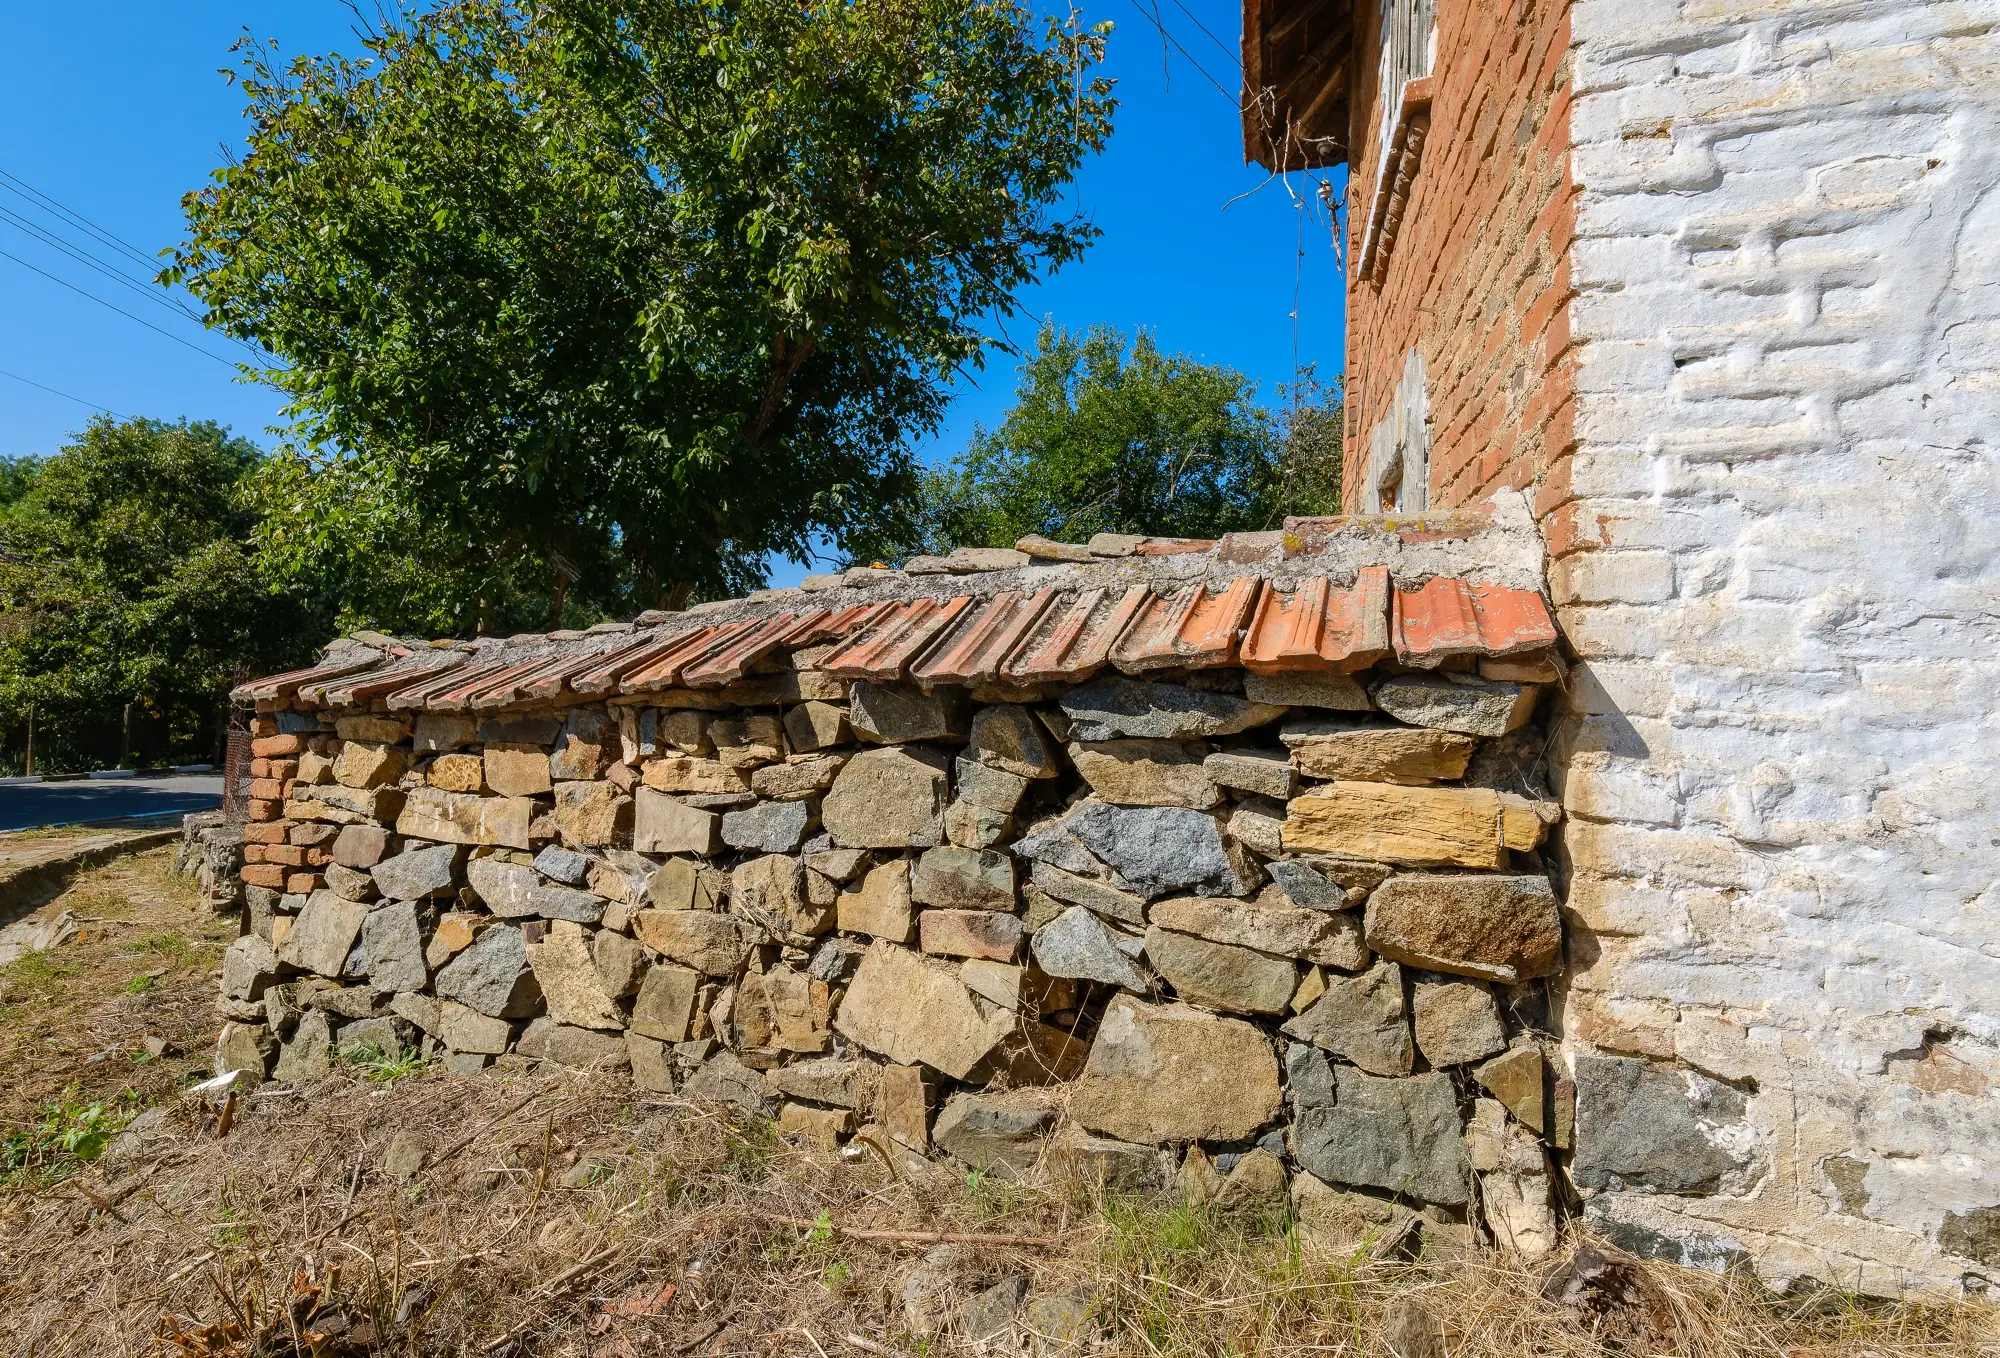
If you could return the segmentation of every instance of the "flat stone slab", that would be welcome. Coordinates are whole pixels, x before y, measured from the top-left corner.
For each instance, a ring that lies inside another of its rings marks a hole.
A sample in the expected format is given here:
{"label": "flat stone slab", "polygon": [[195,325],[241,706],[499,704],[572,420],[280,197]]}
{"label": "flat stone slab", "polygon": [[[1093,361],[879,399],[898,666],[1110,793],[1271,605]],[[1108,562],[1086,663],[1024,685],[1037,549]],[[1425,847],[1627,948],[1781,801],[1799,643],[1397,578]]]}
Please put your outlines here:
{"label": "flat stone slab", "polygon": [[[1463,1206],[1470,1198],[1470,1172],[1453,1085],[1447,1075],[1436,1072],[1403,1078],[1382,1078],[1343,1065],[1320,1077],[1336,1090],[1332,1104],[1301,1102],[1293,1128],[1294,1151],[1300,1165],[1319,1179],[1332,1183],[1383,1189],[1439,1206]],[[1325,1055],[1308,1049],[1303,1061],[1325,1063]],[[1294,1087],[1310,1088],[1316,1081],[1294,1078]]]}
{"label": "flat stone slab", "polygon": [[1064,693],[1057,701],[1072,724],[1075,739],[1086,743],[1128,737],[1182,740],[1237,733],[1275,720],[1284,714],[1284,707],[1167,683],[1150,683],[1113,676]]}
{"label": "flat stone slab", "polygon": [[1406,875],[1392,878],[1370,895],[1363,928],[1368,946],[1385,957],[1427,969],[1507,984],[1553,974],[1561,968],[1562,926],[1553,891],[1547,878],[1537,875],[1452,876]]}
{"label": "flat stone slab", "polygon": [[1576,1121],[1572,1175],[1579,1187],[1592,1190],[1642,1189],[1665,1193],[1704,1195],[1720,1192],[1755,1166],[1755,1136],[1746,1120],[1746,1098],[1741,1091],[1695,1072],[1653,1061],[1579,1054],[1575,1059]]}
{"label": "flat stone slab", "polygon": [[1298,966],[1290,959],[1154,927],[1145,936],[1146,958],[1182,1000],[1210,1008],[1249,1014],[1284,1014],[1298,983]]}
{"label": "flat stone slab", "polygon": [[1370,691],[1376,707],[1405,723],[1475,736],[1495,737],[1509,733],[1531,720],[1540,689],[1536,686],[1485,680],[1468,674],[1403,674],[1379,680]]}
{"label": "flat stone slab", "polygon": [[923,958],[903,947],[878,940],[863,959],[835,1017],[834,1028],[853,1041],[899,1065],[924,1064],[961,1080],[1015,1027],[1013,1013],[975,998],[951,965]]}
{"label": "flat stone slab", "polygon": [[1269,1039],[1247,1021],[1218,1017],[1184,1005],[1151,1005],[1121,993],[1107,1007],[1083,1074],[1072,1091],[1072,1114],[1086,1129],[1123,1141],[1149,1145],[1200,1140],[1243,1141],[1275,1117],[1280,1105],[1278,1064]]}
{"label": "flat stone slab", "polygon": [[1223,845],[1220,828],[1209,813],[1180,807],[1119,807],[1091,799],[1078,804],[1065,818],[1064,827],[1091,854],[1115,870],[1129,887],[1153,899],[1179,890],[1228,895],[1246,894],[1252,887],[1240,878]]}
{"label": "flat stone slab", "polygon": [[1395,963],[1380,963],[1360,975],[1329,977],[1324,994],[1305,1012],[1282,1025],[1284,1034],[1340,1056],[1371,1073],[1386,1076],[1406,1075],[1413,1069],[1413,1049],[1406,1010],[1401,969]]}
{"label": "flat stone slab", "polygon": [[1382,782],[1352,781],[1321,785],[1291,801],[1281,841],[1287,852],[1318,852],[1417,867],[1449,866],[1496,870],[1505,866],[1501,797],[1488,789],[1401,786]]}

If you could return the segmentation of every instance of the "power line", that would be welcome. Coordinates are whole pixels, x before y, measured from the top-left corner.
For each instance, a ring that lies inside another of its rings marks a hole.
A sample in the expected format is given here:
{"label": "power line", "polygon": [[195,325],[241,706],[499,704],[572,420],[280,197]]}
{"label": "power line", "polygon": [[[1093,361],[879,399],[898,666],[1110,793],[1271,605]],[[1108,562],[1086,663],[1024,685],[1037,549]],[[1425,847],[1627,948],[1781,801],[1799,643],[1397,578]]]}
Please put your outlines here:
{"label": "power line", "polygon": [[1232,106],[1240,107],[1240,94],[1234,94],[1204,68],[1157,17],[1149,12],[1139,0],[1132,0],[1132,4],[1145,19],[1156,27],[1165,41],[1169,42],[1193,68],[1213,85]]}
{"label": "power line", "polygon": [[[0,219],[152,301],[207,329],[207,322],[187,304],[160,292],[151,275],[159,262],[135,246],[6,171],[0,169],[0,179],[11,180],[12,184],[0,183],[1,188],[51,216],[79,227],[96,241],[112,246],[150,272],[139,279],[125,272],[117,261],[104,259],[82,243],[65,238],[5,208],[0,208]],[[224,333],[220,336],[261,362],[269,362],[269,354],[235,336]]]}
{"label": "power line", "polygon": [[95,403],[5,370],[0,370],[0,377],[5,377],[67,400],[89,407],[120,418],[119,412]]}
{"label": "power line", "polygon": [[1231,64],[1240,70],[1241,62],[1240,53],[1233,50],[1212,30],[1181,0],[1172,0],[1176,5],[1224,54]]}
{"label": "power line", "polygon": [[122,251],[147,268],[155,267],[157,260],[121,237],[103,228],[7,171],[0,170],[0,178],[10,182],[0,186],[43,210],[67,219],[105,244]]}
{"label": "power line", "polygon": [[160,294],[152,285],[136,280],[112,264],[92,255],[82,247],[40,227],[4,208],[0,208],[0,222],[10,225],[82,264],[188,319],[199,321],[200,317],[184,306]]}
{"label": "power line", "polygon": [[6,258],[126,318],[224,366],[237,367],[234,363],[198,346],[83,289],[6,251],[0,251],[0,258]]}

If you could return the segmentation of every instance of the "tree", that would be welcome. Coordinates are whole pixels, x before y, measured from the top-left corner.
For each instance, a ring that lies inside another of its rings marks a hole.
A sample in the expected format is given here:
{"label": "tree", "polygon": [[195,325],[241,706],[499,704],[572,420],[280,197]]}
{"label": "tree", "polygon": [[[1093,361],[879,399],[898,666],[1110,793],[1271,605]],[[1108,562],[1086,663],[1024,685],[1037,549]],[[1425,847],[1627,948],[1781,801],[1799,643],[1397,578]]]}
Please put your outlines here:
{"label": "tree", "polygon": [[1322,387],[1308,371],[1280,393],[1290,404],[1276,411],[1257,405],[1255,383],[1236,370],[1162,352],[1145,331],[1134,340],[1103,325],[1078,333],[1045,325],[1021,371],[1015,403],[997,429],[976,428],[967,450],[945,467],[925,473],[913,532],[901,538],[884,536],[862,544],[876,558],[889,559],[965,545],[1009,545],[1028,533],[1074,542],[1103,531],[1201,538],[1276,526],[1286,514],[1337,512],[1340,478],[1339,390]]}
{"label": "tree", "polygon": [[45,731],[95,724],[113,729],[125,703],[166,722],[171,746],[207,750],[232,682],[301,663],[324,641],[331,611],[315,598],[275,589],[258,570],[251,541],[257,518],[245,492],[263,457],[258,448],[210,422],[175,424],[100,416],[72,443],[21,472],[21,494],[0,509],[0,709],[19,720],[32,704]]}
{"label": "tree", "polygon": [[270,47],[243,47],[251,130],[245,155],[184,201],[191,234],[168,273],[206,303],[210,322],[282,359],[264,376],[288,393],[299,449],[279,473],[289,505],[277,558],[295,565],[344,556],[360,572],[386,530],[448,574],[477,579],[495,563],[569,565],[581,589],[606,609],[733,591],[757,582],[767,553],[804,558],[815,535],[841,543],[902,520],[916,482],[908,441],[937,425],[950,375],[983,359],[986,319],[1012,311],[1017,290],[1079,255],[1095,228],[1050,216],[1077,165],[1109,135],[1109,83],[1086,74],[1102,53],[1102,32],[1045,26],[1009,0],[460,0],[403,21],[368,41],[368,57],[279,60]]}

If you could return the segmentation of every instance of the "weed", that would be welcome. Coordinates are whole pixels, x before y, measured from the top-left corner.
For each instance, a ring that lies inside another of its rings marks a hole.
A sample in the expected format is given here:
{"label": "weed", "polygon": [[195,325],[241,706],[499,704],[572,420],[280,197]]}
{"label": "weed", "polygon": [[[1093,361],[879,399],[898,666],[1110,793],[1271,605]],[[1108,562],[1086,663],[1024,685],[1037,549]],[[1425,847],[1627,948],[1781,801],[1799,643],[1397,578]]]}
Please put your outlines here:
{"label": "weed", "polygon": [[52,953],[29,952],[0,973],[9,984],[16,997],[37,999],[45,1002],[54,999],[63,991],[63,981],[78,971],[77,965],[58,961]]}
{"label": "weed", "polygon": [[727,1146],[722,1168],[731,1177],[747,1182],[757,1182],[767,1176],[772,1158],[779,1146],[774,1123],[759,1119],[745,1125],[732,1125],[726,1134]]}
{"label": "weed", "polygon": [[162,934],[150,935],[138,941],[135,948],[142,953],[151,953],[165,958],[172,967],[185,967],[194,965],[198,959],[197,948],[180,931],[171,931]]}
{"label": "weed", "polygon": [[1216,1216],[1204,1207],[1181,1201],[1161,1200],[1114,1193],[1105,1199],[1105,1215],[1111,1230],[1107,1247],[1112,1262],[1140,1266],[1152,1271],[1207,1254],[1220,1230]]}
{"label": "weed", "polygon": [[411,1049],[401,1049],[393,1053],[369,1043],[356,1043],[343,1046],[337,1051],[341,1059],[356,1067],[366,1079],[376,1083],[389,1084],[423,1071],[428,1063],[419,1053]]}
{"label": "weed", "polygon": [[1010,1179],[997,1179],[984,1171],[976,1169],[968,1172],[965,1180],[968,1200],[973,1206],[982,1222],[994,1222],[1012,1215],[1019,1210],[1026,1200],[1018,1181]]}
{"label": "weed", "polygon": [[130,1117],[101,1103],[81,1104],[72,1085],[59,1100],[40,1109],[35,1124],[0,1138],[0,1187],[40,1189],[63,1179],[100,1157],[113,1137]]}
{"label": "weed", "polygon": [[133,995],[144,995],[153,989],[157,984],[159,978],[148,974],[140,974],[132,977],[123,988],[125,993]]}

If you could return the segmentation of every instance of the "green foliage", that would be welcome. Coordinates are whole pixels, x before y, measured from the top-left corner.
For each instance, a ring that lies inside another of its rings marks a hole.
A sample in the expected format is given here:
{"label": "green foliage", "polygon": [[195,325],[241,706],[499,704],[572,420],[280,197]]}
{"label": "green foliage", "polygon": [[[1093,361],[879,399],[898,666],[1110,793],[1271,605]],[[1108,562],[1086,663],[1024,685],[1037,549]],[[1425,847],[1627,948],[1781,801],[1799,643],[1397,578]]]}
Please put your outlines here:
{"label": "green foliage", "polygon": [[81,1104],[73,1086],[57,1101],[39,1110],[33,1123],[0,1137],[0,1187],[40,1189],[64,1179],[103,1154],[110,1141],[130,1117],[101,1103]]}
{"label": "green foliage", "polygon": [[384,625],[465,625],[565,565],[583,595],[605,609],[735,592],[759,581],[767,552],[805,558],[815,536],[845,545],[901,524],[916,482],[907,442],[938,423],[949,376],[988,348],[981,321],[1013,311],[1017,290],[1080,254],[1095,229],[1050,215],[1081,160],[1109,135],[1109,84],[1086,73],[1101,56],[1103,35],[1043,24],[1010,0],[463,0],[406,18],[369,43],[368,57],[279,60],[268,47],[242,49],[251,128],[245,155],[185,201],[191,236],[166,274],[204,300],[211,322],[283,359],[263,376],[290,395],[298,450],[273,467],[267,549],[290,571],[341,580],[353,607]]}
{"label": "green foliage", "polygon": [[1341,416],[1339,390],[1322,387],[1308,371],[1296,385],[1279,389],[1290,405],[1276,411],[1257,405],[1255,383],[1236,370],[1164,353],[1144,331],[1135,340],[1103,325],[1078,333],[1047,325],[1022,368],[1015,403],[997,430],[977,429],[967,450],[946,467],[925,473],[914,533],[867,540],[858,556],[888,560],[965,545],[1009,546],[1028,533],[1077,542],[1104,531],[1201,538],[1276,526],[1286,514],[1336,513],[1339,501]]}
{"label": "green foliage", "polygon": [[328,613],[313,597],[271,585],[252,552],[256,512],[244,493],[262,458],[255,446],[214,424],[97,417],[76,440],[18,475],[19,493],[0,509],[0,712],[16,721],[33,703],[44,735],[93,723],[116,732],[122,704],[133,701],[139,717],[165,720],[171,746],[210,752],[218,713],[231,682],[301,662],[324,637]]}
{"label": "green foliage", "polygon": [[364,1078],[372,1082],[390,1085],[399,1080],[423,1071],[427,1063],[415,1049],[402,1049],[389,1053],[376,1045],[364,1042],[342,1045],[336,1054],[343,1060],[356,1067]]}

